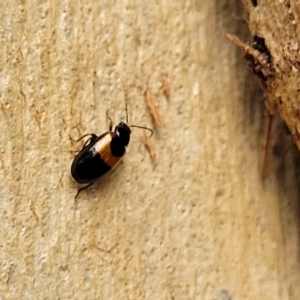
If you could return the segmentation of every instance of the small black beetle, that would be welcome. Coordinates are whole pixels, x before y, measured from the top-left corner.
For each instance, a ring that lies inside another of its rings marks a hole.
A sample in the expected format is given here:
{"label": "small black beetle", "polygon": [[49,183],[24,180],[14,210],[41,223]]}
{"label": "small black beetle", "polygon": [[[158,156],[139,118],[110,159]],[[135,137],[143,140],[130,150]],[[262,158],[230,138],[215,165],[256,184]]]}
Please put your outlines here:
{"label": "small black beetle", "polygon": [[86,187],[79,188],[75,198],[76,199],[79,193],[90,186],[108,172],[117,166],[126,152],[126,148],[129,143],[131,131],[129,127],[135,127],[149,130],[152,136],[153,132],[150,128],[134,125],[127,126],[128,117],[127,110],[127,104],[126,107],[126,123],[121,122],[116,126],[114,131],[112,131],[113,124],[111,119],[108,117],[110,121],[109,131],[99,136],[92,134],[83,135],[78,141],[87,136],[90,136],[79,153],[76,156],[73,161],[71,168],[71,172],[72,176],[77,182],[82,184],[87,183]]}

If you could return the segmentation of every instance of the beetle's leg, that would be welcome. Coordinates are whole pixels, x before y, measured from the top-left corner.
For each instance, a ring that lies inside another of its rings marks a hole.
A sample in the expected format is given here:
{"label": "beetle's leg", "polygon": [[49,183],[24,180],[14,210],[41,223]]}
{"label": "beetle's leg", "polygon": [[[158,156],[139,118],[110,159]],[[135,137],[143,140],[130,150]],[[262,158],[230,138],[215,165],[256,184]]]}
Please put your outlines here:
{"label": "beetle's leg", "polygon": [[86,139],[88,140],[84,143],[83,148],[87,146],[87,145],[90,143],[88,142],[93,143],[97,137],[95,134],[91,134],[93,135],[88,139]]}
{"label": "beetle's leg", "polygon": [[[76,142],[80,141],[82,139],[87,136],[90,136],[84,144],[82,148],[82,149],[86,147],[88,144],[93,142],[98,137],[94,134],[86,134],[84,135],[77,140],[72,139],[70,135],[69,139],[70,137],[71,141]],[[77,153],[81,151],[83,150],[81,150],[79,151],[69,151],[72,153]]]}
{"label": "beetle's leg", "polygon": [[89,140],[97,138],[97,136],[95,134],[91,133],[87,134],[86,134],[80,137],[79,139],[75,140],[70,136],[69,139],[70,137],[71,141],[75,142],[79,142],[79,141],[87,136],[91,136],[89,139]]}
{"label": "beetle's leg", "polygon": [[78,188],[77,194],[76,194],[74,199],[76,203],[76,199],[80,192],[86,189],[91,186],[94,182],[93,182],[89,184],[79,189]]}
{"label": "beetle's leg", "polygon": [[113,121],[112,120],[108,115],[108,111],[106,111],[106,115],[110,122],[109,125],[109,131],[112,131],[113,125]]}
{"label": "beetle's leg", "polygon": [[79,153],[81,151],[75,150],[70,150],[70,153]]}

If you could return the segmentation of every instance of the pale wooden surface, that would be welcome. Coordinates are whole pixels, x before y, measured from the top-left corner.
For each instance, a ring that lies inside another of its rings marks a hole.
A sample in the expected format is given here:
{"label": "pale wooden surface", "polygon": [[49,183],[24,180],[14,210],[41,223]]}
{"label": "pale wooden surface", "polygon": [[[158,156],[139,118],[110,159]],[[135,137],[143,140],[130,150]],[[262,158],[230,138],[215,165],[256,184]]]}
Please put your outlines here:
{"label": "pale wooden surface", "polygon": [[[224,37],[227,32],[247,37],[245,24],[232,17],[232,13],[242,17],[242,7],[239,1],[201,1],[193,2],[168,0],[161,2],[121,1],[117,3],[97,1],[48,1],[38,4],[34,1],[15,3],[3,0],[0,5],[1,83],[0,137],[1,153],[0,171],[1,261],[0,299],[273,299],[299,299],[299,162],[298,153],[279,122],[273,134],[273,153],[268,157],[268,178],[263,185],[260,175],[264,138],[263,100],[256,81],[248,72],[239,50]],[[130,123],[150,126],[155,129],[153,139],[158,157],[154,164],[143,144],[141,131],[134,128],[127,156],[119,167],[92,188],[80,195],[77,204],[73,200],[78,186],[70,177],[71,151],[79,147],[70,142],[69,135],[75,138],[86,132],[101,133],[107,129],[106,109],[117,123],[125,118],[123,85],[128,94]],[[143,94],[148,79],[163,118],[164,125],[160,130],[152,123]],[[163,95],[160,84],[161,72],[167,72],[172,90],[169,102]]]}

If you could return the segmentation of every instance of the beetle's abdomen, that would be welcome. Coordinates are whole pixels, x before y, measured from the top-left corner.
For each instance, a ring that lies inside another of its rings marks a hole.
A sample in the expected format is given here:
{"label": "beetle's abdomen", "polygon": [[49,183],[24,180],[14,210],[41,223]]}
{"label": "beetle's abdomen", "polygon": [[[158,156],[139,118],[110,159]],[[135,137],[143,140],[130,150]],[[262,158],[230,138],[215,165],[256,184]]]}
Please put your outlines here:
{"label": "beetle's abdomen", "polygon": [[115,167],[120,162],[122,157],[125,153],[125,149],[124,145],[118,153],[112,152],[112,141],[118,138],[114,132],[107,132],[107,134],[101,136],[99,140],[96,140],[95,143],[78,154],[73,163],[71,170],[72,175],[78,183],[88,183],[93,182],[97,180],[106,173]]}

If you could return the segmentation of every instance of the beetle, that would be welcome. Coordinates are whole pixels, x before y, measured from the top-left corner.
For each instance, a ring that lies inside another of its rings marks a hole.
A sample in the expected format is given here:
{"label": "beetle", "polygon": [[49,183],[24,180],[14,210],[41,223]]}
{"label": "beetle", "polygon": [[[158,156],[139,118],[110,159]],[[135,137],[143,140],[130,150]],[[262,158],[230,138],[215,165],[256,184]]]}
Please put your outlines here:
{"label": "beetle", "polygon": [[107,116],[110,120],[109,131],[106,132],[98,136],[93,133],[84,135],[75,142],[77,142],[85,137],[90,136],[79,153],[74,158],[71,168],[71,174],[75,181],[81,184],[88,184],[78,190],[75,199],[81,191],[87,188],[100,179],[105,174],[112,170],[119,164],[126,152],[126,147],[128,146],[130,139],[131,131],[130,127],[135,127],[145,129],[150,131],[152,136],[153,132],[150,128],[134,125],[127,125],[128,121],[127,104],[126,105],[126,123],[120,122],[115,128],[113,132],[113,121]]}

